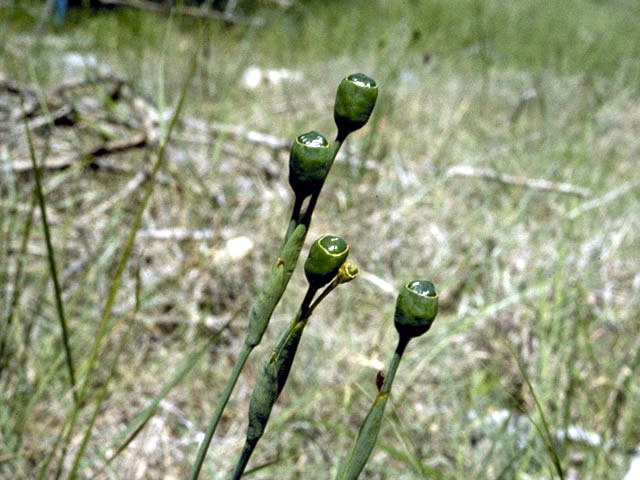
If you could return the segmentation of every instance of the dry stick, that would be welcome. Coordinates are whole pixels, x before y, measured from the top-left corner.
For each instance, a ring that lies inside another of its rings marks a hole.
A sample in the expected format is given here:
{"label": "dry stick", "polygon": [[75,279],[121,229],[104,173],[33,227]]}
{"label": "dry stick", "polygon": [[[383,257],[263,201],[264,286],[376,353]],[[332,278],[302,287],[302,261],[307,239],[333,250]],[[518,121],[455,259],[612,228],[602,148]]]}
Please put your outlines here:
{"label": "dry stick", "polygon": [[[73,108],[69,105],[65,105],[53,111],[47,115],[43,115],[33,119],[30,124],[30,128],[35,131],[42,127],[51,125],[51,124],[56,122],[69,117],[73,112]],[[27,117],[29,115],[25,112],[23,116]]]}
{"label": "dry stick", "polygon": [[554,192],[582,197],[589,197],[592,193],[590,189],[578,186],[568,183],[560,183],[554,182],[544,179],[534,179],[507,174],[488,168],[480,168],[464,165],[455,165],[445,172],[445,178],[460,177],[465,177],[478,178],[486,180],[493,181],[506,185],[510,185],[544,191]]}
{"label": "dry stick", "polygon": [[247,130],[241,126],[237,125],[231,125],[215,123],[209,124],[201,120],[188,117],[182,120],[189,131],[197,130],[207,133],[223,134],[230,137],[242,139],[254,144],[264,146],[277,151],[287,151],[290,147],[290,143],[284,139],[273,135],[253,130]]}
{"label": "dry stick", "polygon": [[[167,132],[159,151],[157,159],[153,166],[150,176],[145,187],[144,195],[138,207],[134,221],[129,233],[122,255],[117,265],[113,280],[109,288],[106,304],[102,315],[99,324],[88,362],[85,376],[80,388],[78,397],[81,402],[84,400],[90,379],[107,326],[119,287],[121,283],[123,274],[134,244],[136,235],[142,222],[142,218],[155,185],[155,180],[164,161],[166,149],[185,101],[187,91],[196,70],[198,55],[197,51],[193,57],[191,65],[181,91],[179,101],[169,125]],[[77,404],[71,414],[70,424],[64,442],[64,447],[56,471],[56,479],[61,472],[67,447],[71,439],[80,408]],[[44,475],[48,466],[48,461],[41,470],[40,475]]]}
{"label": "dry stick", "polygon": [[[264,24],[264,20],[260,17],[244,18],[231,15],[210,10],[204,10],[198,7],[176,6],[171,9],[173,14],[203,18],[211,20],[221,20],[230,23],[234,23],[252,26],[260,26]],[[149,11],[161,13],[169,13],[163,5],[146,0],[99,0],[100,3],[107,5],[119,5]]]}
{"label": "dry stick", "polygon": [[140,230],[138,238],[142,238],[154,240],[168,240],[181,242],[185,240],[200,241],[211,240],[214,236],[214,231],[210,229],[189,230],[177,227],[175,228],[168,228],[156,229]]}
{"label": "dry stick", "polygon": [[[125,151],[130,149],[141,148],[147,145],[147,138],[146,134],[139,134],[123,140],[109,141],[97,147],[85,152],[76,155],[66,156],[62,156],[46,161],[40,168],[48,170],[58,170],[66,168],[79,161],[85,159],[89,159],[89,164],[91,159]],[[14,162],[11,167],[15,173],[20,173],[32,170],[33,166],[26,162]]]}
{"label": "dry stick", "polygon": [[127,80],[112,73],[107,73],[105,74],[99,74],[89,77],[72,78],[72,79],[65,80],[59,84],[51,91],[47,95],[48,98],[53,97],[60,97],[65,91],[77,89],[102,83],[114,83],[117,85],[122,85],[127,84]]}
{"label": "dry stick", "polygon": [[618,188],[611,191],[602,196],[586,202],[575,208],[567,213],[567,217],[572,220],[585,213],[593,209],[598,208],[617,199],[619,197],[636,188],[640,187],[640,181],[638,182],[627,182]]}
{"label": "dry stick", "polygon": [[[60,284],[59,284],[56,265],[46,213],[46,207],[41,182],[41,173],[37,163],[35,151],[28,121],[25,114],[24,123],[34,175],[37,196],[40,210],[43,229],[47,251],[47,255],[54,288],[56,307],[62,332],[62,337],[65,353],[67,369],[69,374],[75,406],[78,407],[79,397],[75,389],[76,385],[75,373],[69,344],[67,324],[62,301]],[[22,107],[24,107],[21,96],[20,98]]]}

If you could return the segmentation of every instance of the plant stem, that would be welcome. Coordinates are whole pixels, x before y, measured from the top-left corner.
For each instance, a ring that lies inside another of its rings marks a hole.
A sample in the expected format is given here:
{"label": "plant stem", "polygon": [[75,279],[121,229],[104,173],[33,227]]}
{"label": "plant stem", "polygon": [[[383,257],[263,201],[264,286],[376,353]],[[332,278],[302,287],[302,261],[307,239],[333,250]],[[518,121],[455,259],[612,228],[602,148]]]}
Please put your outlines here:
{"label": "plant stem", "polygon": [[172,390],[192,369],[220,336],[231,324],[237,318],[235,314],[214,334],[205,343],[195,354],[191,355],[155,398],[139,413],[134,418],[124,432],[117,436],[108,448],[118,444],[119,445],[113,454],[109,457],[105,459],[105,465],[94,475],[99,478],[104,471],[128,446],[137,436],[142,430],[155,413],[159,404]]}
{"label": "plant stem", "polygon": [[314,287],[309,286],[298,312],[287,328],[281,335],[274,349],[267,358],[263,366],[253,391],[249,411],[249,423],[246,441],[231,478],[237,480],[242,476],[252,454],[266,427],[272,409],[286,383],[304,330],[313,311],[324,298],[341,283],[336,278],[326,287],[318,298],[312,303],[318,289]]}
{"label": "plant stem", "polygon": [[300,221],[301,210],[304,200],[305,199],[295,196],[294,203],[291,216],[288,227],[287,232],[283,241],[283,246],[280,248],[284,247],[284,246]]}
{"label": "plant stem", "polygon": [[308,312],[306,312],[305,317],[309,317],[315,309],[326,297],[330,293],[340,284],[337,278],[333,278],[335,279],[325,288],[317,299],[312,303],[308,309]]}
{"label": "plant stem", "polygon": [[247,440],[245,443],[240,457],[236,465],[233,473],[230,480],[239,480],[242,476],[245,470],[251,456],[260,438],[255,438],[257,439]]}
{"label": "plant stem", "polygon": [[393,356],[382,386],[378,394],[365,418],[355,439],[353,445],[341,466],[335,480],[356,480],[362,471],[375,445],[376,441],[382,422],[385,408],[396,373],[405,349],[411,337],[401,335]]}
{"label": "plant stem", "polygon": [[[132,251],[137,233],[141,225],[143,216],[154,188],[159,170],[164,163],[166,150],[184,103],[188,89],[196,69],[198,57],[198,51],[193,56],[191,64],[181,91],[177,106],[172,116],[166,133],[146,184],[143,196],[137,208],[134,220],[124,245],[122,254],[117,264],[115,273],[109,288],[106,303],[98,327],[88,361],[85,375],[79,390],[78,398],[79,402],[75,404],[70,415],[69,429],[65,437],[63,447],[54,478],[58,478],[62,470],[66,453],[82,403],[85,397],[102,342],[106,333],[118,290],[122,281],[122,277]],[[41,473],[48,467],[48,462],[46,462]]]}
{"label": "plant stem", "polygon": [[395,376],[403,354],[406,347],[411,337],[404,336],[400,336],[396,349],[393,356],[382,386],[380,393],[389,393],[391,389],[393,381]]}
{"label": "plant stem", "polygon": [[[308,227],[309,226],[311,218],[319,197],[321,191],[325,181],[326,181],[326,176],[325,179],[316,193],[312,194],[308,205],[301,220],[301,223],[305,223]],[[333,164],[341,146],[344,140],[337,137],[335,141],[331,144],[329,155],[330,161],[329,170]]]}
{"label": "plant stem", "polygon": [[34,174],[36,190],[47,251],[47,256],[54,289],[56,308],[62,332],[62,337],[66,360],[66,363],[75,404],[77,405],[79,400],[76,390],[76,381],[71,352],[65,314],[63,305],[60,285],[58,280],[56,264],[46,212],[45,202],[41,182],[41,173],[37,161],[33,141],[29,127],[26,113],[20,97],[24,120],[25,131],[27,138],[30,156]]}
{"label": "plant stem", "polygon": [[89,441],[93,427],[97,418],[107,393],[109,384],[115,374],[118,364],[119,359],[123,351],[137,317],[140,307],[140,296],[141,286],[139,266],[136,270],[135,307],[127,326],[125,332],[120,341],[114,358],[112,361],[109,373],[99,394],[91,418],[87,427],[80,446],[74,458],[70,472],[68,476],[69,480],[75,479],[78,471],[79,465]]}
{"label": "plant stem", "polygon": [[195,463],[189,478],[193,480],[197,479],[203,464],[210,443],[219,421],[226,406],[240,374],[251,352],[254,347],[244,343],[233,369],[229,377],[225,388],[219,400],[215,411],[212,417],[208,428],[206,432],[205,437],[199,447]]}
{"label": "plant stem", "polygon": [[[292,213],[282,245],[278,253],[278,259],[262,291],[258,294],[250,312],[249,329],[243,348],[247,357],[242,360],[242,351],[236,362],[233,372],[227,381],[227,385],[212,417],[205,436],[199,447],[196,459],[190,475],[190,480],[197,480],[213,435],[240,373],[249,355],[255,346],[259,344],[275,309],[286,288],[295,268],[324,181],[317,192],[312,195],[305,211],[301,212],[304,198],[295,197]],[[330,155],[330,169],[345,138],[338,136],[331,146]]]}

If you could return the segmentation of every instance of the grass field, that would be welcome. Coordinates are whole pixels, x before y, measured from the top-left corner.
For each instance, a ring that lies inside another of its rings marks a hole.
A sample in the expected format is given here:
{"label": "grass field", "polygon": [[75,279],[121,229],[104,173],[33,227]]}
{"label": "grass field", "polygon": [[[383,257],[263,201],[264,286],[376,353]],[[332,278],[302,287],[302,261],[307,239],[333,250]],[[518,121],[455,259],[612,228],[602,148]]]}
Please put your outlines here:
{"label": "grass field", "polygon": [[[377,79],[381,93],[370,123],[347,140],[326,183],[306,243],[326,232],[345,237],[363,276],[335,292],[313,315],[289,380],[249,467],[253,479],[331,479],[376,393],[376,372],[386,367],[397,339],[393,325],[394,293],[409,279],[431,277],[440,293],[440,313],[430,332],[411,344],[400,367],[377,446],[361,479],[557,479],[544,426],[546,421],[566,479],[634,480],[629,465],[640,453],[640,171],[640,3],[630,0],[513,1],[429,0],[404,2],[355,0],[351,2],[295,2],[287,9],[273,2],[239,3],[239,12],[265,20],[258,28],[118,8],[106,11],[72,10],[63,28],[47,24],[38,32],[40,3],[0,2],[0,338],[7,338],[0,374],[0,479],[54,478],[57,464],[66,479],[98,400],[104,397],[79,467],[79,478],[138,479],[185,479],[218,396],[244,339],[251,300],[268,273],[293,201],[287,180],[288,149],[253,141],[246,131],[262,132],[288,142],[312,128],[334,137],[332,110],[336,86],[346,74],[362,71]],[[64,105],[49,100],[61,82],[104,73],[127,79],[126,90],[159,112],[154,119],[113,94],[112,85],[87,85],[59,96],[78,116],[33,130],[36,158],[44,163],[76,158],[62,168],[44,168],[42,181],[76,377],[82,384],[105,303],[144,189],[144,173],[152,167],[194,54],[198,62],[185,102],[116,296],[96,366],[86,384],[87,395],[64,461],[54,443],[74,406],[39,207],[33,202],[34,178],[17,96],[2,81],[7,78],[33,93],[26,101],[46,120]],[[248,401],[262,361],[304,296],[305,280],[299,265],[260,346],[247,364],[209,451],[201,478],[227,479],[244,440]],[[298,79],[243,86],[243,75],[252,66],[298,72]],[[147,132],[146,145],[101,157],[97,147]],[[123,451],[120,445],[149,404],[155,413]]]}

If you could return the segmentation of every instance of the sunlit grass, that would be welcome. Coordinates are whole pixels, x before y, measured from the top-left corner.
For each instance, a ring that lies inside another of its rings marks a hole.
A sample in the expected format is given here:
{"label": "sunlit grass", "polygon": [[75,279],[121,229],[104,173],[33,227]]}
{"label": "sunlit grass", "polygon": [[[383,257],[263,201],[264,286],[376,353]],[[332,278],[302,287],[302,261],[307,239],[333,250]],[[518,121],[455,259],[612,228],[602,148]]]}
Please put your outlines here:
{"label": "sunlit grass", "polygon": [[[514,175],[568,182],[591,189],[595,198],[637,178],[639,15],[635,2],[511,2],[455,0],[414,2],[411,8],[383,1],[375,11],[368,2],[302,2],[303,8],[284,12],[271,7],[248,12],[266,17],[267,25],[254,31],[215,24],[186,101],[186,115],[262,131],[290,139],[291,133],[316,128],[328,135],[333,120],[325,115],[344,73],[365,70],[381,83],[381,95],[373,119],[336,161],[309,238],[331,228],[353,244],[353,263],[398,287],[408,278],[431,276],[439,287],[443,309],[428,338],[417,340],[403,360],[378,445],[367,467],[369,478],[534,478],[551,475],[547,444],[526,417],[540,421],[535,402],[508,344],[512,344],[532,385],[552,436],[576,426],[602,437],[596,446],[558,436],[557,448],[564,467],[582,478],[621,479],[640,440],[637,338],[639,260],[638,188],[571,221],[566,214],[587,199],[508,186],[477,179],[446,178],[447,168],[458,164],[490,168]],[[287,194],[286,157],[237,139],[225,138],[241,155],[177,141],[165,178],[152,198],[142,227],[213,228],[213,240],[202,242],[145,241],[141,253],[142,288],[135,332],[122,354],[77,472],[99,472],[115,453],[105,478],[186,476],[213,403],[223,386],[246,326],[240,321],[268,268],[285,224],[265,219],[286,217],[291,199]],[[393,297],[363,278],[327,303],[307,334],[294,370],[250,468],[266,464],[253,478],[327,478],[350,443],[375,393],[375,374],[394,345]],[[9,311],[14,283],[21,289],[7,343],[14,360],[0,379],[0,477],[31,478],[50,449],[71,402],[43,241],[37,211],[25,253],[20,247],[33,193],[33,177],[11,173],[8,165],[25,154],[10,144],[0,146],[0,237],[1,319]],[[196,37],[192,21],[174,18],[168,42],[166,18],[121,9],[87,16],[75,11],[64,31],[44,31],[28,69],[20,54],[33,46],[32,16],[3,5],[0,9],[0,72],[32,85],[34,74],[45,90],[65,77],[64,53],[92,54],[159,104],[173,105]],[[63,273],[80,255],[91,259],[77,273],[62,275],[62,292],[71,331],[70,346],[81,365],[87,360],[134,202],[127,200],[84,225],[76,219],[122,188],[129,179],[106,172],[72,169],[44,174],[43,187],[52,217],[52,241]],[[243,442],[248,398],[264,349],[248,367],[223,419],[216,452],[224,471],[217,476],[205,462],[202,477],[224,478]],[[243,89],[237,80],[248,65],[301,70],[306,82]],[[88,387],[88,407],[79,422],[87,426],[121,334],[116,329]],[[301,298],[302,273],[297,271],[263,343],[270,346]],[[216,250],[240,234],[254,239],[254,250],[235,265],[214,262]],[[110,328],[132,309],[131,295],[120,295]],[[538,94],[510,121],[524,91],[532,87]],[[235,315],[239,316],[201,356],[203,344]],[[143,422],[145,426],[123,451],[120,442]],[[23,260],[23,281],[15,283],[16,260]],[[132,292],[136,282],[126,274],[123,291]],[[84,427],[73,437],[72,446],[81,443]],[[143,165],[133,154],[123,161]]]}

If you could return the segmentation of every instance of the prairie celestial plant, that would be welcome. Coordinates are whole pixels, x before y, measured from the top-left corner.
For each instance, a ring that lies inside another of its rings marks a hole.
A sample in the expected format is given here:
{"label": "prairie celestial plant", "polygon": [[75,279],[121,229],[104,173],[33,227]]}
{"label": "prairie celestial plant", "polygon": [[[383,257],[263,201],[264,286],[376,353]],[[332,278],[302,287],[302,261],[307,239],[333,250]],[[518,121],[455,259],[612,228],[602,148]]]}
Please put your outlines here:
{"label": "prairie celestial plant", "polygon": [[425,280],[416,280],[406,284],[400,291],[397,297],[394,318],[394,323],[399,337],[398,342],[387,373],[378,377],[380,382],[379,391],[361,425],[360,429],[350,450],[339,468],[336,480],[354,480],[358,478],[364,467],[374,447],[381,426],[386,405],[399,364],[406,347],[411,339],[421,336],[429,330],[437,314],[438,306],[438,296],[432,282]]}
{"label": "prairie celestial plant", "polygon": [[[352,281],[359,274],[359,270],[354,264],[345,263],[349,252],[347,242],[340,237],[330,235],[322,235],[311,246],[305,266],[305,272],[309,285],[307,291],[296,315],[281,335],[273,350],[267,355],[258,378],[251,398],[248,416],[249,420],[245,444],[234,471],[232,478],[239,479],[243,473],[254,449],[264,432],[272,409],[286,383],[304,330],[313,312],[323,299],[339,285]],[[325,288],[314,301],[316,295],[324,286]]]}
{"label": "prairie celestial plant", "polygon": [[[334,117],[337,128],[336,139],[330,144],[323,135],[315,131],[311,131],[298,136],[293,143],[290,156],[289,182],[295,194],[292,211],[282,243],[268,277],[261,290],[256,296],[249,315],[249,326],[245,340],[225,387],[218,399],[218,402],[198,451],[190,476],[191,480],[197,479],[205,459],[207,451],[218,424],[241,372],[251,352],[260,343],[275,309],[286,289],[289,281],[294,271],[310,225],[312,216],[322,188],[341,146],[349,134],[365,125],[370,117],[376,102],[378,89],[375,81],[363,73],[355,73],[344,78],[338,88],[334,109]],[[306,208],[302,209],[307,199]]]}

